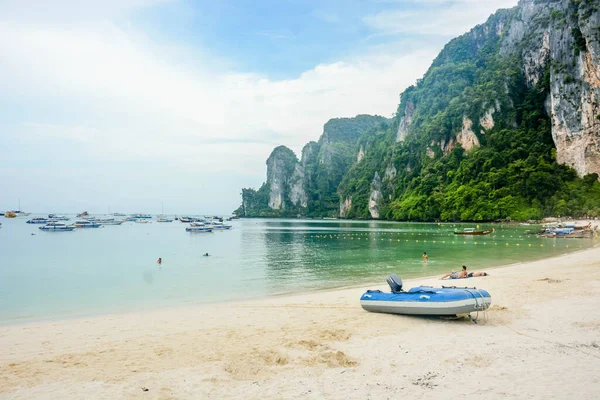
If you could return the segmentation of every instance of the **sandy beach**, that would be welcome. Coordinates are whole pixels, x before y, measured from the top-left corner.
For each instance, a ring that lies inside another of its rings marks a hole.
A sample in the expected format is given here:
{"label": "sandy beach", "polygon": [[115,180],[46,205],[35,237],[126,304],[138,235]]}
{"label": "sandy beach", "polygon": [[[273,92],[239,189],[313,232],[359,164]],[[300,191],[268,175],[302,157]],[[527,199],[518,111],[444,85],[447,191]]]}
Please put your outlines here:
{"label": "sandy beach", "polygon": [[[485,288],[491,293],[493,304],[485,324],[481,315],[479,325],[467,320],[446,320],[368,313],[361,309],[358,299],[366,288],[387,290],[384,285],[378,285],[272,298],[249,302],[6,326],[0,328],[0,399],[201,399],[244,398],[362,399],[427,398],[488,398],[593,399],[600,393],[600,251],[598,247],[559,257],[488,270],[492,276],[463,280],[461,284]],[[443,284],[434,278],[405,281],[405,287]]]}

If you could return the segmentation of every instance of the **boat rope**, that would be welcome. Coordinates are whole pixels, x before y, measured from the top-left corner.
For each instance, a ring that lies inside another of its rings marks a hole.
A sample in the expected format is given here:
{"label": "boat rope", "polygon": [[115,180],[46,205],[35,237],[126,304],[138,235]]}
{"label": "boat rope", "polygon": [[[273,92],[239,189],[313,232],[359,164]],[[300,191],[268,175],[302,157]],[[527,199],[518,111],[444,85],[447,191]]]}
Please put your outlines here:
{"label": "boat rope", "polygon": [[574,346],[559,342],[538,337],[530,335],[513,328],[509,325],[501,318],[495,313],[495,318],[499,321],[501,325],[517,334],[534,340],[543,342],[557,346],[574,350],[586,355],[593,357],[597,359],[600,359],[598,355],[586,352]]}

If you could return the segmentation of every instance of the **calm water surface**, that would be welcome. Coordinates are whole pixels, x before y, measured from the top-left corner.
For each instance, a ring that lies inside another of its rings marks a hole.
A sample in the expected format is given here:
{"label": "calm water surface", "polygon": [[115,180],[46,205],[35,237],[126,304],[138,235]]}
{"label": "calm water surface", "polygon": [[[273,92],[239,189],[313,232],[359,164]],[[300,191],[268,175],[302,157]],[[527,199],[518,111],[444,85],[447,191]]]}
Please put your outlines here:
{"label": "calm water surface", "polygon": [[[51,318],[61,318],[115,312],[124,312],[174,306],[262,297],[272,295],[384,281],[391,272],[406,278],[440,274],[465,264],[472,270],[551,256],[589,247],[596,243],[590,239],[552,240],[524,234],[529,227],[482,224],[480,229],[495,228],[496,233],[488,236],[459,237],[452,233],[455,228],[476,227],[476,224],[432,224],[328,220],[238,220],[231,231],[207,233],[187,233],[181,222],[139,224],[127,222],[120,226],[108,226],[95,229],[77,229],[72,232],[43,232],[35,225],[25,224],[26,217],[1,219],[0,238],[0,323],[12,323]],[[430,256],[429,262],[423,263],[420,257],[425,250]],[[164,260],[160,267],[156,262],[158,256]]]}

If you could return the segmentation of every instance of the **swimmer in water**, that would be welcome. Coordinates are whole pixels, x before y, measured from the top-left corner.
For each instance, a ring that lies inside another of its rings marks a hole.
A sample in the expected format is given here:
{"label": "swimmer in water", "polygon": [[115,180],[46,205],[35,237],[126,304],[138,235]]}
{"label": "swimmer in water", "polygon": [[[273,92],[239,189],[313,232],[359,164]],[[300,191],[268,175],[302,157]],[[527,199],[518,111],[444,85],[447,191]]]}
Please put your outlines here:
{"label": "swimmer in water", "polygon": [[157,261],[157,265],[158,263],[160,265],[162,262],[162,258],[159,257]]}

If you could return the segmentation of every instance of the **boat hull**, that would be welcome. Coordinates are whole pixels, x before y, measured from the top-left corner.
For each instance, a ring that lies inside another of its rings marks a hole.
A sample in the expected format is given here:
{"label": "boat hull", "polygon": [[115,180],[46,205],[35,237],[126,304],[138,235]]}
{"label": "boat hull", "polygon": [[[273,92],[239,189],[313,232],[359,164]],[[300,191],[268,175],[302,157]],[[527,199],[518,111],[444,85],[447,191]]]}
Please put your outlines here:
{"label": "boat hull", "polygon": [[46,224],[50,221],[47,219],[40,218],[38,219],[34,219],[26,221],[27,224]]}
{"label": "boat hull", "polygon": [[86,224],[77,224],[76,222],[75,227],[78,228],[98,228],[102,225],[94,223]]}
{"label": "boat hull", "polygon": [[187,227],[186,230],[186,232],[198,232],[198,233],[202,232],[206,232],[208,233],[213,231],[213,228],[197,227]]}
{"label": "boat hull", "polygon": [[482,231],[464,232],[454,232],[455,235],[475,235],[473,236],[487,235],[491,234],[493,231],[494,230],[489,230],[487,231]]}
{"label": "boat hull", "polygon": [[491,304],[491,297],[489,293],[482,289],[416,287],[407,292],[395,293],[387,293],[379,291],[368,291],[361,296],[360,302],[363,309],[370,312],[386,313],[408,315],[451,316],[486,310]]}
{"label": "boat hull", "polygon": [[72,227],[39,227],[40,230],[47,231],[57,231],[55,232],[62,231],[72,231],[76,228],[71,226]]}

